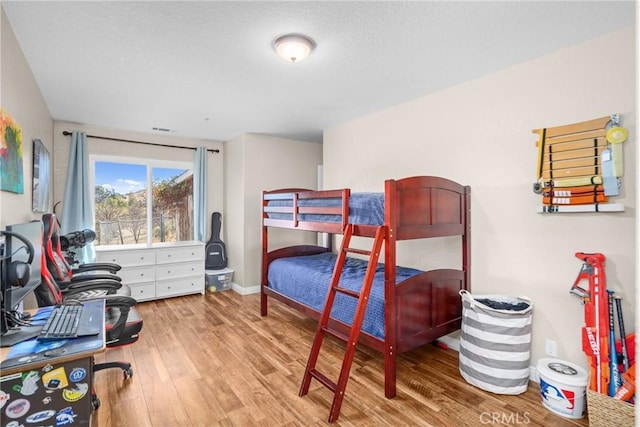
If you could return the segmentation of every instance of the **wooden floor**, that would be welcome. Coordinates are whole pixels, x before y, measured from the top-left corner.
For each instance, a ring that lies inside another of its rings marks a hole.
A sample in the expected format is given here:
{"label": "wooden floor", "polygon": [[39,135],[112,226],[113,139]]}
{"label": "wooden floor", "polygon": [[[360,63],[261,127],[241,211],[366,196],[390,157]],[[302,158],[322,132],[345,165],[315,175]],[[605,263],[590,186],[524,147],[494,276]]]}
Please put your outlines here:
{"label": "wooden floor", "polygon": [[[133,345],[111,349],[97,357],[97,362],[122,359],[132,362],[135,374],[132,379],[124,381],[121,372],[113,369],[96,373],[95,384],[102,406],[93,414],[92,427],[127,426],[297,426],[326,425],[332,396],[329,390],[314,380],[308,396],[298,397],[298,391],[315,329],[315,322],[275,301],[270,301],[268,317],[259,316],[259,295],[241,296],[231,290],[220,293],[188,296],[138,304],[144,323],[141,339]],[[588,426],[588,419],[572,420],[558,416],[541,406],[538,386],[533,382],[527,392],[518,396],[495,395],[478,389],[465,382],[459,374],[457,352],[431,345],[403,354],[398,360],[398,393],[395,399],[385,399],[383,389],[383,360],[381,354],[360,346],[352,368],[340,417],[334,426],[470,426],[489,425],[512,426]],[[337,376],[337,367],[341,362],[341,343],[326,338],[318,365],[319,370]]]}

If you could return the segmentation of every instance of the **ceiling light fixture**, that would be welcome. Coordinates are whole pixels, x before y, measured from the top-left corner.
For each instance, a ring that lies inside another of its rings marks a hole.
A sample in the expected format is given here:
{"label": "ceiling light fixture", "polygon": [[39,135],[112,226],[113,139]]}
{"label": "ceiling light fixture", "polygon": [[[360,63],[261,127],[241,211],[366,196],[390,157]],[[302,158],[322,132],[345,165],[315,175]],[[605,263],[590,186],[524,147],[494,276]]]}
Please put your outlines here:
{"label": "ceiling light fixture", "polygon": [[273,43],[274,48],[280,57],[287,61],[295,63],[304,60],[312,51],[315,47],[315,43],[313,40],[306,36],[298,34],[289,34],[277,38]]}

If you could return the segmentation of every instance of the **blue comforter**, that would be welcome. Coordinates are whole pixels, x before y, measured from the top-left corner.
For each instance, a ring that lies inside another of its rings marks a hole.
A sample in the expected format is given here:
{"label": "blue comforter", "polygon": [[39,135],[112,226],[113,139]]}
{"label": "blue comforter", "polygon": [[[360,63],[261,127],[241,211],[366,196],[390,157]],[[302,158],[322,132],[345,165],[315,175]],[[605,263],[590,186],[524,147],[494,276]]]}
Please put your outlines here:
{"label": "blue comforter", "polygon": [[[318,255],[283,258],[275,260],[270,264],[268,275],[269,287],[278,292],[319,311],[323,310],[337,256],[331,253],[324,253]],[[373,284],[363,323],[362,330],[380,339],[384,339],[384,264],[378,263]],[[362,284],[368,261],[354,258],[347,258],[340,282],[340,286],[349,289],[359,291]],[[332,311],[331,317],[349,324],[352,323],[357,302],[355,298],[338,293]],[[397,267],[396,284],[397,284],[421,272],[419,270],[403,267]]]}

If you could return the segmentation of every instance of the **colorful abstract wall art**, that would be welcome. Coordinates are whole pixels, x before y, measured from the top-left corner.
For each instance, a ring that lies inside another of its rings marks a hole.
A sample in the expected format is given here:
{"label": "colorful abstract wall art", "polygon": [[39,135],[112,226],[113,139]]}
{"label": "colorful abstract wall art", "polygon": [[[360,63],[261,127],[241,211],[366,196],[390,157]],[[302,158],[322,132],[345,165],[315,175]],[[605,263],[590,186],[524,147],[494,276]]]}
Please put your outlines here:
{"label": "colorful abstract wall art", "polygon": [[23,149],[21,128],[7,112],[0,108],[0,190],[12,192],[20,194],[24,194],[23,163]]}

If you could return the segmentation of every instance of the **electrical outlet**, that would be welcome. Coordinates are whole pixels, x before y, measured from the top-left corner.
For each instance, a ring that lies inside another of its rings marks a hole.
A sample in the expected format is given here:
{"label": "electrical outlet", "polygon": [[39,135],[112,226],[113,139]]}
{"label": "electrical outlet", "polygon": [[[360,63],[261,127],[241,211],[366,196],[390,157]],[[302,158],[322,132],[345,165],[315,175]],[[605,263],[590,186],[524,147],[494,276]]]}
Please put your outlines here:
{"label": "electrical outlet", "polygon": [[557,342],[550,339],[546,339],[545,342],[545,355],[553,357],[557,357]]}

